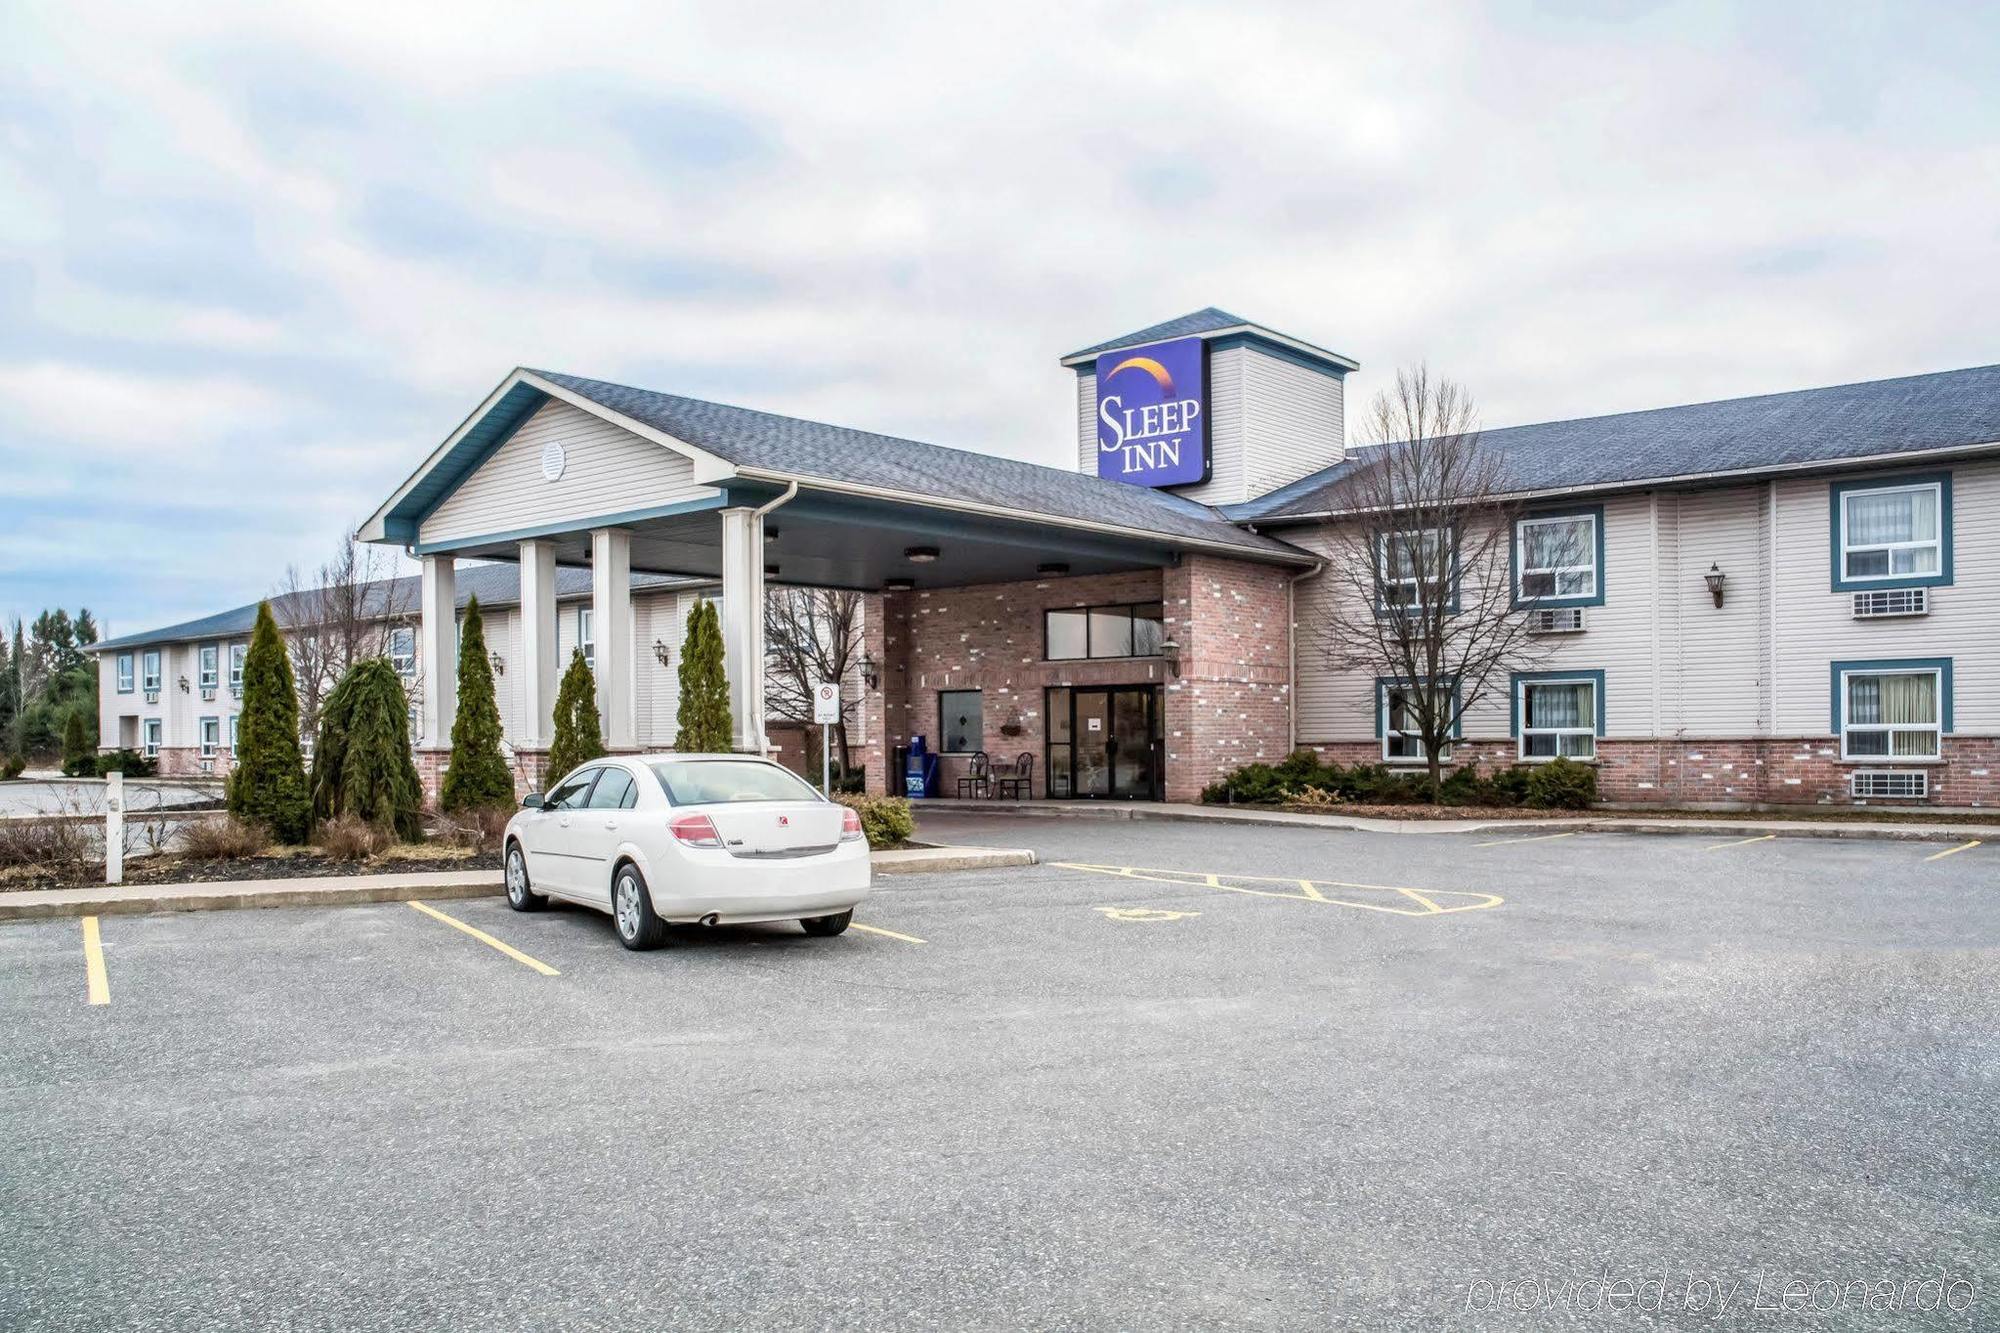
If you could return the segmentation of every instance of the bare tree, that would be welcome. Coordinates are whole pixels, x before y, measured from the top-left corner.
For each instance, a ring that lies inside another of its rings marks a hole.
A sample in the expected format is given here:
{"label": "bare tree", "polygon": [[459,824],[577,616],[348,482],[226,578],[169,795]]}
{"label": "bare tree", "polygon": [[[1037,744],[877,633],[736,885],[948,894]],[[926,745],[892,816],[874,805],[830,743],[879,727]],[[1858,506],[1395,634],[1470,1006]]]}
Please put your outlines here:
{"label": "bare tree", "polygon": [[[785,587],[769,590],[766,599],[766,709],[771,716],[802,726],[811,738],[813,723],[813,688],[822,681],[843,682],[862,649],[861,595],[856,592]],[[840,776],[847,775],[850,759],[846,721],[849,705],[843,693],[841,721],[835,726],[832,745]]]}
{"label": "bare tree", "polygon": [[1399,371],[1394,388],[1379,394],[1364,425],[1353,469],[1337,484],[1326,574],[1329,586],[1318,622],[1310,626],[1330,667],[1384,681],[1387,699],[1377,699],[1389,745],[1425,762],[1434,796],[1451,739],[1468,713],[1509,686],[1510,675],[1543,659],[1546,641],[1534,634],[1535,600],[1515,598],[1511,549],[1520,505],[1506,494],[1498,454],[1481,446],[1475,405],[1463,388],[1420,367]]}
{"label": "bare tree", "polygon": [[322,701],[342,676],[358,662],[390,654],[395,629],[410,624],[416,612],[415,580],[395,578],[395,560],[378,548],[358,542],[351,533],[342,539],[329,559],[310,572],[289,565],[272,609],[285,633],[297,680],[302,732],[314,734]]}

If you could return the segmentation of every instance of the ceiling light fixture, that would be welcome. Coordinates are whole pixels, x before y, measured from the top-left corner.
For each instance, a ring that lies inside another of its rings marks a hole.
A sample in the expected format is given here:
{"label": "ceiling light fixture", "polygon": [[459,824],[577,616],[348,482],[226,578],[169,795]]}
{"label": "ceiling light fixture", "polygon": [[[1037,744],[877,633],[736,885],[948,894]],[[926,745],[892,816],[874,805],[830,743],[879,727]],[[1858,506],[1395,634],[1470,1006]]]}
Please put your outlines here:
{"label": "ceiling light fixture", "polygon": [[905,549],[904,554],[907,561],[922,564],[935,562],[939,557],[939,548],[932,546],[913,546]]}
{"label": "ceiling light fixture", "polygon": [[884,580],[882,588],[886,591],[910,591],[914,589],[915,583],[914,579],[906,577],[892,577]]}
{"label": "ceiling light fixture", "polygon": [[1058,576],[1067,575],[1070,571],[1070,564],[1063,562],[1046,562],[1039,565],[1037,573],[1042,576]]}

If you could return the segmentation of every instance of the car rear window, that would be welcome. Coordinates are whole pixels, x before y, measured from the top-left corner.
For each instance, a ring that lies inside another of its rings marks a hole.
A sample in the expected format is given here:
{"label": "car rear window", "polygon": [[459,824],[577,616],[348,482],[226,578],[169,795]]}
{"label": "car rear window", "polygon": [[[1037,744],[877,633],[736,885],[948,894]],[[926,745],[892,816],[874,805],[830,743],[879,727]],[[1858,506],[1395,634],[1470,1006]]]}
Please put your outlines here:
{"label": "car rear window", "polygon": [[776,765],[752,761],[702,760],[657,762],[650,765],[668,797],[676,805],[742,802],[817,800],[818,792],[788,771]]}

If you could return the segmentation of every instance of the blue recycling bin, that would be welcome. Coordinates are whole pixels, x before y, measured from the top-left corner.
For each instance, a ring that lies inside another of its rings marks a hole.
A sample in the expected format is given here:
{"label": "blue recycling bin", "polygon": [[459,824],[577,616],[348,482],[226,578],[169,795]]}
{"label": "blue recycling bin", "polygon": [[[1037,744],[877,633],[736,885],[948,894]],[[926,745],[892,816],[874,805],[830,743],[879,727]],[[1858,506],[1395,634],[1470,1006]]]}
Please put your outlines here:
{"label": "blue recycling bin", "polygon": [[925,738],[920,735],[912,737],[904,761],[903,792],[906,797],[916,799],[936,797],[939,778],[939,756],[928,751]]}

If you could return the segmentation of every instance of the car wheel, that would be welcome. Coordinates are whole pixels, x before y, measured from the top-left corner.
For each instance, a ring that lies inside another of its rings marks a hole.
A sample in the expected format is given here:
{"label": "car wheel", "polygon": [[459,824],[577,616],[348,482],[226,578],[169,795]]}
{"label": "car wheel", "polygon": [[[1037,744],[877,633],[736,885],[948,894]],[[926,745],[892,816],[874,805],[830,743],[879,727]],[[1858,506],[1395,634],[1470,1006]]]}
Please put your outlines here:
{"label": "car wheel", "polygon": [[807,934],[817,937],[832,937],[843,933],[851,923],[853,913],[851,909],[840,913],[826,916],[802,919],[800,923]]}
{"label": "car wheel", "polygon": [[518,843],[510,843],[505,860],[505,881],[508,900],[513,910],[524,912],[540,910],[546,905],[547,899],[545,895],[533,891],[526,869],[523,851]]}
{"label": "car wheel", "polygon": [[639,951],[656,948],[665,940],[667,926],[655,913],[645,882],[636,867],[628,864],[621,867],[614,880],[613,893],[614,923],[621,943],[628,949]]}

